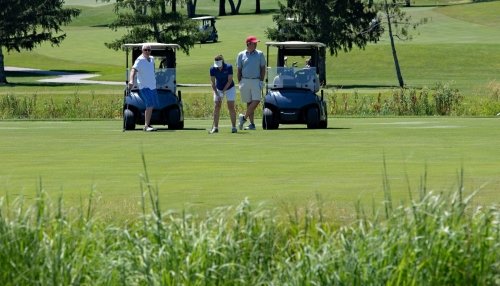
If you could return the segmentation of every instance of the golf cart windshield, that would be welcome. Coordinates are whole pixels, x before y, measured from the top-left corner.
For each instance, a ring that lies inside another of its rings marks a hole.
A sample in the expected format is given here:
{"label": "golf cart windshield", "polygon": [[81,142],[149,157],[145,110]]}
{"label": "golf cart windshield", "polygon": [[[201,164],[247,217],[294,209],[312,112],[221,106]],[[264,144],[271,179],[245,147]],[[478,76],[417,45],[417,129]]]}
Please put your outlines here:
{"label": "golf cart windshield", "polygon": [[319,90],[319,81],[317,76],[315,67],[306,67],[302,68],[296,67],[268,67],[267,72],[268,77],[269,81],[267,87],[270,89],[284,89],[289,88],[300,89],[306,89],[315,92]]}
{"label": "golf cart windshield", "polygon": [[157,89],[167,89],[173,92],[175,92],[176,82],[175,84],[176,73],[176,69],[174,68],[164,68],[160,69],[155,70]]}

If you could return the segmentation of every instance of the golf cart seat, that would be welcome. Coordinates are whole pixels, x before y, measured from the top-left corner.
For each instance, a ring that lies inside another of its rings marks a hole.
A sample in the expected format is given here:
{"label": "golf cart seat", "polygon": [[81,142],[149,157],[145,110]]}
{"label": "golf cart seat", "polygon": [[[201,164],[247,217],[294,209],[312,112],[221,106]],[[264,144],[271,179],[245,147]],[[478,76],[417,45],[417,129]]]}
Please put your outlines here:
{"label": "golf cart seat", "polygon": [[298,88],[311,90],[313,92],[317,92],[320,88],[319,79],[316,73],[314,68],[307,67],[300,70],[295,73],[295,77],[296,87]]}
{"label": "golf cart seat", "polygon": [[273,74],[274,78],[273,81],[270,87],[271,89],[292,88],[296,88],[296,81],[293,68],[285,67],[277,67],[279,68],[275,68],[268,70],[269,75]]}
{"label": "golf cart seat", "polygon": [[176,83],[175,78],[175,69],[168,69],[164,68],[166,69],[160,69],[156,71],[156,77],[157,89],[162,90],[169,90],[173,92],[175,92]]}
{"label": "golf cart seat", "polygon": [[274,89],[295,87],[295,79],[292,75],[282,74],[281,75],[277,75],[274,79],[271,88]]}

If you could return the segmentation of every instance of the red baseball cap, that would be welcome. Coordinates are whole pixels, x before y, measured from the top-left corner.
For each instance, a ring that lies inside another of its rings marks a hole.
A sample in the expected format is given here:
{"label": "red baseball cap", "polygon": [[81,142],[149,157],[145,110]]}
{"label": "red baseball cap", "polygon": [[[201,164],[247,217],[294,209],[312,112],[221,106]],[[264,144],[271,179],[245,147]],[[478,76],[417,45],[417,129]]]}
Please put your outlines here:
{"label": "red baseball cap", "polygon": [[256,43],[261,41],[259,40],[254,36],[248,36],[246,39],[246,43]]}

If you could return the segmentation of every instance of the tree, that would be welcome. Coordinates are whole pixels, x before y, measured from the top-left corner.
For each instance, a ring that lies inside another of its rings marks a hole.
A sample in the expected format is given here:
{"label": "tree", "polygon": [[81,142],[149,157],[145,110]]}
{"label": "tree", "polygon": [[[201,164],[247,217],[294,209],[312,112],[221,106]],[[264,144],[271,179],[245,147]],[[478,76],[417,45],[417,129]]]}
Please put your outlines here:
{"label": "tree", "polygon": [[[387,31],[389,36],[395,69],[398,82],[400,87],[404,87],[404,81],[400,66],[395,44],[395,37],[401,40],[411,40],[411,36],[408,29],[412,28],[414,30],[421,24],[427,22],[427,18],[423,18],[418,22],[412,24],[411,17],[407,15],[404,11],[400,9],[398,3],[392,3],[388,4],[386,0],[385,0],[380,9],[385,17],[387,21]],[[379,28],[377,29],[384,30],[380,27],[380,23],[376,23],[375,25],[371,25],[373,29]]]}
{"label": "tree", "polygon": [[186,1],[187,7],[187,14],[190,19],[196,15],[196,10],[197,0],[188,0]]}
{"label": "tree", "polygon": [[177,1],[171,1],[171,11],[173,12],[177,12]]}
{"label": "tree", "polygon": [[[182,51],[189,55],[190,50],[198,40],[199,34],[196,22],[177,12],[168,12],[166,7],[172,4],[170,0],[150,0],[146,1],[128,0],[116,0],[115,7],[115,12],[118,16],[116,20],[110,24],[110,28],[116,30],[122,27],[129,28],[126,34],[110,43],[104,43],[107,47],[117,50],[121,48],[124,43],[138,43],[152,41],[166,43],[175,43],[179,45]],[[111,0],[101,0],[108,3]]]}
{"label": "tree", "polygon": [[391,19],[392,15],[390,11],[389,10],[389,6],[385,0],[384,1],[384,10],[386,15],[388,30],[390,41],[393,58],[395,66],[396,73],[398,81],[400,87],[404,87],[404,81],[402,75],[396,50],[394,40],[394,35],[392,30],[392,26]]}
{"label": "tree", "polygon": [[[273,21],[277,24],[277,28],[268,28],[266,31],[268,38],[277,41],[289,41],[294,40],[298,41],[321,42],[327,46],[331,55],[337,55],[339,50],[348,51],[355,46],[363,48],[370,42],[376,42],[379,38],[381,34],[381,30],[375,29],[366,33],[366,30],[377,16],[377,7],[371,2],[362,2],[362,0],[326,0],[322,1],[310,0],[287,0],[286,6],[279,1],[280,13],[273,16]],[[320,82],[326,83],[325,73],[320,73]],[[326,58],[326,52],[322,50],[323,54],[319,57]],[[318,67],[323,71],[326,67]]]}
{"label": "tree", "polygon": [[226,15],[225,4],[226,0],[219,0],[219,11],[218,15],[220,16],[224,16]]}
{"label": "tree", "polygon": [[360,0],[326,0],[322,1],[310,0],[287,0],[286,6],[279,2],[280,13],[273,16],[273,21],[277,24],[277,28],[267,28],[266,33],[269,38],[276,41],[298,40],[303,41],[315,41],[325,43],[329,49],[331,55],[336,55],[340,50],[349,51],[355,46],[363,48],[370,42],[375,42],[380,38],[380,33],[377,29],[369,33],[364,32],[369,26],[372,20],[377,17],[377,8],[373,3],[369,2],[365,3]]}
{"label": "tree", "polygon": [[21,50],[30,50],[44,42],[48,41],[53,45],[58,45],[65,39],[66,34],[62,32],[61,27],[71,22],[72,18],[77,17],[81,11],[77,9],[63,8],[64,0],[0,0],[0,40],[0,84],[6,84],[7,82],[4,65],[3,47],[8,51],[14,50],[18,52]]}
{"label": "tree", "polygon": [[239,10],[241,5],[241,0],[238,0],[237,4],[235,6],[234,0],[228,0],[229,3],[231,8],[231,13],[232,15],[236,15],[239,14]]}
{"label": "tree", "polygon": [[255,14],[260,14],[261,12],[261,5],[260,0],[256,0],[256,7]]}

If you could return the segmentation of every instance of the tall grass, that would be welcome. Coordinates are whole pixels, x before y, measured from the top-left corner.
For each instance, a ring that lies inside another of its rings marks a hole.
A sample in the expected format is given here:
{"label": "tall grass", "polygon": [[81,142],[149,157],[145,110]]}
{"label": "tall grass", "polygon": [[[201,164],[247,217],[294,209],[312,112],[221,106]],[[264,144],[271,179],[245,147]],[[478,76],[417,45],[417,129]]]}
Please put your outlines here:
{"label": "tall grass", "polygon": [[61,101],[57,101],[52,97],[48,97],[38,96],[36,93],[30,96],[16,96],[13,94],[7,94],[0,97],[0,119],[65,119],[88,118],[102,118],[100,119],[118,118],[122,116],[121,108],[122,104],[122,98],[118,97],[98,97],[92,91],[89,98],[83,98],[77,93],[66,97]]}
{"label": "tall grass", "polygon": [[[454,88],[451,82],[437,82],[433,88],[416,89],[412,88],[394,89],[389,92],[381,92],[377,94],[360,94],[356,92],[344,92],[340,90],[326,90],[325,95],[329,114],[333,116],[430,116],[439,115],[470,116],[495,116],[500,110],[499,84],[495,81],[491,81],[481,92],[485,96],[474,96],[464,97],[458,89]],[[36,93],[31,95],[19,96],[12,94],[0,95],[0,118],[5,119],[66,119],[85,118],[106,119],[121,118],[122,100],[121,96],[98,95],[91,91],[89,97],[82,95],[77,92],[56,100],[52,97],[41,96]],[[213,113],[213,102],[211,93],[198,92],[194,93],[185,92],[183,97],[185,116],[189,118],[210,118]],[[243,112],[246,107],[237,98],[236,109],[238,113]],[[228,118],[229,114],[226,108],[221,108],[221,116]],[[256,109],[256,117],[261,116],[261,109]]]}
{"label": "tall grass", "polygon": [[40,183],[34,203],[26,207],[23,198],[16,198],[12,203],[7,195],[0,200],[0,285],[262,285],[497,285],[500,281],[500,212],[497,206],[475,206],[472,201],[473,195],[464,198],[463,174],[460,175],[457,190],[451,194],[429,192],[424,177],[418,192],[409,191],[410,203],[397,205],[392,201],[388,178],[384,176],[385,201],[383,212],[374,208],[370,214],[358,203],[356,221],[337,227],[334,219],[324,215],[324,206],[310,207],[289,212],[286,217],[280,212],[252,206],[247,199],[236,206],[216,208],[202,218],[186,212],[179,213],[165,212],[159,208],[158,189],[151,181],[144,162],[144,173],[141,178],[141,190],[142,213],[137,220],[122,224],[115,224],[97,219],[93,215],[94,192],[75,210],[65,210],[61,197],[54,204]]}

